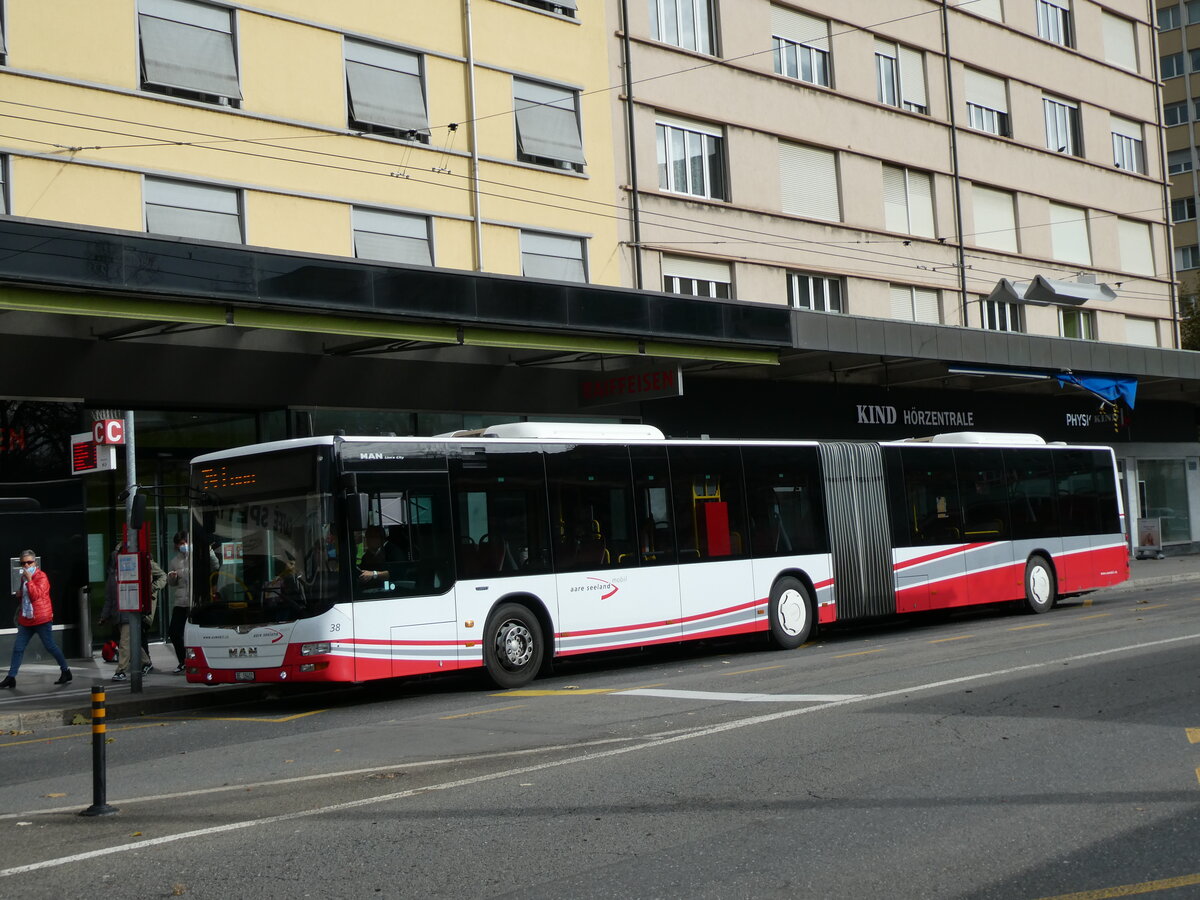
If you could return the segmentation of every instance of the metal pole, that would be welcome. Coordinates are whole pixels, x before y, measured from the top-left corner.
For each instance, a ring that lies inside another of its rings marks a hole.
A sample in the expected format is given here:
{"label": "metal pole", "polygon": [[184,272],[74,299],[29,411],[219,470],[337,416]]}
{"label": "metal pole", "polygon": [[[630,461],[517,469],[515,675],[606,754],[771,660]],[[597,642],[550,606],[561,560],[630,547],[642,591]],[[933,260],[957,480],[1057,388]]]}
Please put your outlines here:
{"label": "metal pole", "polygon": [[94,659],[94,654],[92,642],[90,595],[90,585],[84,585],[79,590],[79,607],[80,657],[84,659]]}
{"label": "metal pole", "polygon": [[80,815],[89,817],[111,815],[118,812],[118,808],[108,805],[106,801],[106,696],[103,684],[93,684],[92,691],[93,778],[93,802],[90,807],[80,812]]}
{"label": "metal pole", "polygon": [[[127,475],[126,520],[127,526],[132,522],[134,505],[136,494],[136,451],[134,429],[134,412],[127,409],[124,413],[125,425],[126,470]],[[130,654],[130,672],[128,672],[131,693],[142,693],[141,633],[142,621],[140,610],[130,613],[129,630]],[[140,552],[138,532],[131,527],[127,527],[128,538],[126,552],[135,554]]]}

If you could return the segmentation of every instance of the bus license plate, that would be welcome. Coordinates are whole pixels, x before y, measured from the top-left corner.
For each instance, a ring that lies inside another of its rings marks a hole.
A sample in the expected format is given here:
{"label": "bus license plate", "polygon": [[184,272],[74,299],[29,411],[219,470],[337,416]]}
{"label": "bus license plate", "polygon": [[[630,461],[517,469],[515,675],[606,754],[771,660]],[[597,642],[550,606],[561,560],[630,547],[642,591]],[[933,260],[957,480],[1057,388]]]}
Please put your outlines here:
{"label": "bus license plate", "polygon": [[235,681],[255,681],[255,671],[237,671],[235,674]]}

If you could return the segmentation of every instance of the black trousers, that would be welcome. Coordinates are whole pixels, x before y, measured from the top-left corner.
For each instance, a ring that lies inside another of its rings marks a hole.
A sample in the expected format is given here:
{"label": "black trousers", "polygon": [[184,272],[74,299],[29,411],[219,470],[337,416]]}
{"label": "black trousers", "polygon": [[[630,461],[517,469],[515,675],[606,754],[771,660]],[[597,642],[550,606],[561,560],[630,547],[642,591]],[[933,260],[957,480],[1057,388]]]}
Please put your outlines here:
{"label": "black trousers", "polygon": [[168,632],[169,639],[176,653],[179,665],[185,665],[184,630],[188,613],[188,607],[172,607],[172,612]]}

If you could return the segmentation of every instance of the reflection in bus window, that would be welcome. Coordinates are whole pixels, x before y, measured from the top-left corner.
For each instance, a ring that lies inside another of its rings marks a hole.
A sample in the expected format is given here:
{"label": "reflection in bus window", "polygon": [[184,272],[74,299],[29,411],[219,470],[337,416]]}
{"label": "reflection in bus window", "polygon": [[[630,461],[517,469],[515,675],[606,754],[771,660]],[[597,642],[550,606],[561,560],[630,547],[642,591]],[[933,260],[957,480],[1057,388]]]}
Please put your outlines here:
{"label": "reflection in bus window", "polygon": [[624,447],[576,446],[546,456],[551,522],[554,535],[554,562],[556,572],[570,572],[638,564],[638,542],[634,525],[631,473],[628,452]]}
{"label": "reflection in bus window", "polygon": [[821,493],[820,470],[815,447],[778,447],[765,445],[744,447],[742,452],[745,472],[750,529],[751,551],[756,558],[826,552],[828,547]]}
{"label": "reflection in bus window", "polygon": [[962,523],[953,449],[914,447],[900,450],[905,486],[905,513],[913,545],[939,545],[959,542],[962,538]]}
{"label": "reflection in bus window", "polygon": [[506,576],[550,571],[551,556],[546,506],[544,470],[540,446],[488,443],[486,453],[465,445],[450,461],[452,498],[454,513],[454,541],[458,578],[463,579]]}
{"label": "reflection in bus window", "polygon": [[1009,490],[1003,462],[1003,452],[999,449],[982,448],[956,452],[956,458],[963,518],[963,535],[966,540],[976,542],[1007,540],[1010,536]]}
{"label": "reflection in bus window", "polygon": [[1014,539],[1032,539],[1054,536],[1059,533],[1058,507],[1054,477],[1052,451],[1041,449],[1007,449],[1003,451],[1005,464],[1013,535]]}
{"label": "reflection in bus window", "polygon": [[675,536],[672,519],[669,472],[665,448],[632,446],[630,452],[634,483],[634,502],[639,556],[642,566],[673,565],[676,560]]}
{"label": "reflection in bus window", "polygon": [[361,599],[443,594],[453,583],[452,529],[449,498],[444,481],[414,474],[395,474],[386,476],[361,476],[358,488],[368,494],[368,524],[366,530],[357,535],[353,583],[356,598]]}

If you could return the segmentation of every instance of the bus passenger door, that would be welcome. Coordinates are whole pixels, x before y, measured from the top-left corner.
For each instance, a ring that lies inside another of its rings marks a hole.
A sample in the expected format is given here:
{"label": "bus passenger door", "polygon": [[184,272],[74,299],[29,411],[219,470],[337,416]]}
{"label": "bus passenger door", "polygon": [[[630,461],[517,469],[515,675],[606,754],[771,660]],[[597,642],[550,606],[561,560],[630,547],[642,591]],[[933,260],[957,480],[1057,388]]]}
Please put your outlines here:
{"label": "bus passenger door", "polygon": [[669,455],[677,550],[681,631],[685,640],[749,633],[762,625],[755,612],[761,605],[756,594],[750,554],[745,495],[740,453],[737,447],[714,445],[671,447]]}
{"label": "bus passenger door", "polygon": [[[545,455],[560,625],[557,648],[562,656],[627,646],[638,646],[679,640],[678,587],[672,570],[665,453],[661,448],[633,448],[633,464],[627,447],[581,445]],[[646,453],[657,454],[659,466],[644,457]]]}
{"label": "bus passenger door", "polygon": [[1019,564],[1014,564],[1014,554],[1010,486],[1001,449],[981,447],[955,451],[962,507],[963,535],[968,547],[964,555],[968,600],[975,605],[1017,598],[1023,593],[1023,557]]}
{"label": "bus passenger door", "polygon": [[359,490],[369,494],[367,527],[354,535],[352,579],[356,669],[359,679],[401,676],[457,668],[456,599],[448,485],[444,473],[407,473],[388,475],[358,476]]}
{"label": "bus passenger door", "polygon": [[[908,538],[906,546],[898,541],[894,553],[898,595],[898,611],[947,608],[964,605],[970,601],[965,579],[964,553],[967,545],[964,538],[954,455],[952,449],[927,445],[900,448],[900,457],[904,484],[903,515]],[[893,530],[902,533],[897,524]]]}

